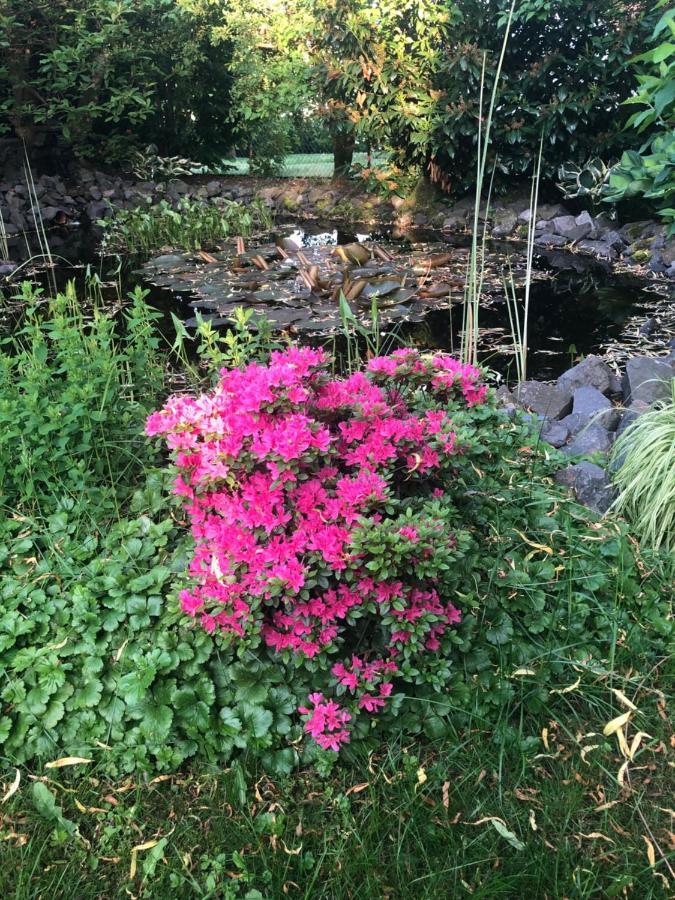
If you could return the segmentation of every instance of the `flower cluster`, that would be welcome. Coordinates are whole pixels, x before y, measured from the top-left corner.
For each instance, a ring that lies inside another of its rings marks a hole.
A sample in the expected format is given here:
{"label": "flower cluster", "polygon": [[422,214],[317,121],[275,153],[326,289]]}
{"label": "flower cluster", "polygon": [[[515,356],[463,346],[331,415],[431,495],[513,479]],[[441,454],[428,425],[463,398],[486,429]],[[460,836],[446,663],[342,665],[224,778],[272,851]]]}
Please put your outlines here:
{"label": "flower cluster", "polygon": [[[269,365],[252,364],[242,370],[223,370],[216,389],[199,397],[175,396],[147,420],[147,435],[164,437],[178,470],[174,491],[184,498],[196,546],[189,570],[193,585],[181,593],[181,608],[207,630],[235,640],[261,640],[274,652],[310,659],[351,648],[361,619],[364,632],[377,621],[376,638],[366,654],[379,654],[370,664],[354,656],[350,669],[336,665],[332,673],[355,694],[355,710],[380,711],[390,693],[399,653],[437,653],[444,632],[461,617],[438,584],[420,580],[426,564],[441,546],[445,571],[456,543],[453,534],[438,535],[444,522],[429,516],[411,520],[396,518],[415,483],[432,498],[440,496],[440,474],[450,472],[464,449],[453,425],[452,406],[466,409],[482,402],[486,392],[478,371],[442,354],[424,356],[410,349],[370,360],[366,370],[340,380],[328,376],[328,361],[322,350],[295,347],[271,354]],[[316,692],[304,726],[320,745],[336,748],[347,739],[350,714]],[[373,529],[386,532],[385,551],[376,543]]]}

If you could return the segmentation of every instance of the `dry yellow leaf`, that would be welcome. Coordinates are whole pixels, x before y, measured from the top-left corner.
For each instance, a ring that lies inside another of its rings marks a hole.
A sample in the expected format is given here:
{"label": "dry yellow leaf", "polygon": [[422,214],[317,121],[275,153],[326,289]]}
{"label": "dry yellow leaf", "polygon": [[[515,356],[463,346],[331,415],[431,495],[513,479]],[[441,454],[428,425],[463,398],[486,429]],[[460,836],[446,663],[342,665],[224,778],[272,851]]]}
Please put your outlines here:
{"label": "dry yellow leaf", "polygon": [[632,711],[629,711],[616,717],[604,726],[603,733],[606,737],[614,733],[625,725],[630,719],[632,715]]}
{"label": "dry yellow leaf", "polygon": [[2,803],[4,803],[14,795],[17,791],[19,787],[21,778],[20,770],[17,768],[15,772],[15,776],[13,781],[7,791],[4,795],[2,799]]}
{"label": "dry yellow leaf", "polygon": [[619,701],[629,709],[633,711],[637,711],[637,708],[633,702],[629,700],[623,692],[618,689],[613,688],[612,693],[616,696]]}
{"label": "dry yellow leaf", "polygon": [[424,767],[420,767],[417,771],[417,784],[420,785],[424,784],[427,780],[427,776]]}
{"label": "dry yellow leaf", "polygon": [[591,765],[586,759],[587,754],[598,748],[601,745],[591,745],[584,747],[581,751],[581,757],[582,761],[588,765]]}
{"label": "dry yellow leaf", "polygon": [[532,830],[536,832],[538,829],[536,822],[535,814],[534,810],[530,809],[529,814],[529,823]]}
{"label": "dry yellow leaf", "polygon": [[654,847],[651,841],[643,834],[643,839],[647,847],[647,855],[650,866],[654,867],[656,863],[656,859]]}
{"label": "dry yellow leaf", "polygon": [[548,736],[548,728],[544,727],[542,730],[542,741],[546,750],[548,751],[549,749]]}
{"label": "dry yellow leaf", "polygon": [[631,760],[633,759],[635,754],[639,748],[641,742],[643,738],[651,739],[651,736],[645,732],[639,731],[633,738],[631,744],[629,754]]}
{"label": "dry yellow leaf", "polygon": [[137,870],[137,854],[142,851],[150,849],[156,846],[159,842],[158,840],[152,840],[136,846],[132,848],[129,876],[130,880],[134,878]]}
{"label": "dry yellow leaf", "polygon": [[566,694],[571,692],[577,689],[581,682],[580,676],[574,683],[564,688],[560,689],[553,689],[548,693],[553,694]]}
{"label": "dry yellow leaf", "polygon": [[512,673],[512,677],[533,676],[536,674],[534,670],[526,668],[519,668]]}
{"label": "dry yellow leaf", "polygon": [[68,756],[46,763],[44,768],[49,769],[60,768],[75,765],[84,764],[88,764],[92,762],[92,759],[73,756]]}
{"label": "dry yellow leaf", "polygon": [[621,766],[617,774],[617,781],[622,788],[625,783],[625,778],[630,760],[626,760]]}
{"label": "dry yellow leaf", "polygon": [[359,793],[366,789],[369,785],[368,781],[363,783],[360,783],[352,786],[346,790],[345,795],[346,796],[353,794]]}

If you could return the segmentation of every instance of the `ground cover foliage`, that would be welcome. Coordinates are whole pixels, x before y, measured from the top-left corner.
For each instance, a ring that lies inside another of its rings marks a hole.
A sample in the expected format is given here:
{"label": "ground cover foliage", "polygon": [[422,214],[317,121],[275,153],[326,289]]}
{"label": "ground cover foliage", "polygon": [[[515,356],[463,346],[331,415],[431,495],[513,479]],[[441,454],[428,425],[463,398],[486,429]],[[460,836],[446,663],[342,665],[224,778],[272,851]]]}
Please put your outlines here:
{"label": "ground cover foliage", "polygon": [[[384,709],[352,709],[351,733],[340,754],[316,746],[299,710],[318,689],[346,706],[351,695],[323,655],[304,660],[249,641],[230,646],[180,610],[179,592],[194,587],[187,568],[194,549],[181,499],[172,495],[167,462],[141,433],[147,418],[178,382],[186,399],[218,381],[210,371],[176,367],[161,350],[153,314],[138,292],[119,317],[78,306],[73,290],[47,303],[25,288],[23,322],[2,347],[0,458],[2,518],[0,538],[0,740],[4,771],[0,825],[8,895],[162,895],[178,891],[190,896],[350,896],[364,882],[373,896],[438,896],[451,880],[457,892],[558,895],[562,889],[587,897],[638,887],[647,896],[663,896],[672,867],[667,794],[673,739],[668,717],[672,688],[672,576],[667,560],[639,549],[618,520],[599,522],[554,487],[549,476],[555,462],[543,453],[527,423],[501,416],[490,393],[469,407],[461,391],[447,403],[462,453],[452,454],[441,478],[447,497],[426,497],[416,471],[383,521],[395,521],[397,534],[371,558],[408,572],[393,552],[418,526],[397,521],[436,504],[458,542],[436,574],[462,617],[437,638],[443,646],[402,660]],[[214,366],[268,359],[269,348],[251,338],[244,321],[216,347],[206,334],[201,339]]]}

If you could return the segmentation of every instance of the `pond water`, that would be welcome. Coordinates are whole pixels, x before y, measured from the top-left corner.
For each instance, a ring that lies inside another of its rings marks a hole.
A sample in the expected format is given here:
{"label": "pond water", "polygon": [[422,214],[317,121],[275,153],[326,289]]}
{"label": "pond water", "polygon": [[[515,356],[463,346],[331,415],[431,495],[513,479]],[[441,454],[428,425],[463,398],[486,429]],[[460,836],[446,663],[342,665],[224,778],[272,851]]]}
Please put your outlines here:
{"label": "pond water", "polygon": [[[463,286],[468,260],[468,238],[443,236],[429,231],[374,230],[367,226],[344,229],[332,226],[280,223],[274,234],[243,248],[231,240],[209,253],[162,253],[150,260],[101,258],[96,252],[97,234],[79,228],[50,233],[50,249],[55,264],[49,273],[34,273],[33,277],[62,284],[70,278],[81,279],[87,269],[124,292],[139,283],[150,290],[148,300],[165,314],[164,328],[170,330],[170,311],[192,324],[197,310],[220,326],[237,305],[253,305],[256,311],[265,314],[276,327],[314,344],[341,334],[338,293],[344,290],[357,317],[368,326],[373,303],[377,304],[381,328],[422,346],[457,351],[461,340]],[[632,275],[612,273],[608,264],[562,251],[538,252],[530,295],[528,372],[531,378],[555,378],[579,356],[601,351],[619,357],[631,350],[651,344],[662,345],[674,335],[673,295],[666,282],[648,284]],[[523,298],[524,270],[523,247],[512,242],[491,242],[486,249],[480,321],[480,359],[507,377],[512,369],[513,349],[503,278],[511,275],[518,299]],[[41,248],[27,246],[23,254],[26,259]]]}

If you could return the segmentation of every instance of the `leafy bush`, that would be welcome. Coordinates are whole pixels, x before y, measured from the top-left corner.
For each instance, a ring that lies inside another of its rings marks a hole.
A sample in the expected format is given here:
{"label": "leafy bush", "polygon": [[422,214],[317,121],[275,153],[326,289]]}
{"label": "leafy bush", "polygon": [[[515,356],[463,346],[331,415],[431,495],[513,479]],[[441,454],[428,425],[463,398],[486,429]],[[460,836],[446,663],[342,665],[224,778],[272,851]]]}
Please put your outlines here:
{"label": "leafy bush", "polygon": [[[589,3],[583,0],[561,3],[548,0],[529,0],[516,3],[499,85],[499,98],[493,117],[488,167],[496,166],[497,182],[532,172],[542,130],[544,135],[542,179],[554,181],[559,165],[572,162],[580,164],[591,156],[616,157],[634,139],[622,132],[621,102],[631,93],[626,75],[632,55],[653,25],[649,4],[607,1]],[[489,99],[494,84],[502,38],[512,0],[465,0],[454,5],[455,14],[449,42],[440,51],[434,86],[440,94],[432,118],[428,148],[438,168],[433,170],[454,191],[464,192],[470,188],[476,173],[479,107],[484,53],[486,57],[484,96]]]}
{"label": "leafy bush", "polygon": [[233,201],[209,203],[184,197],[175,205],[165,199],[153,204],[149,197],[146,206],[115,210],[112,218],[100,220],[98,224],[104,229],[103,241],[106,248],[110,250],[146,253],[166,247],[193,250],[214,246],[231,235],[249,236],[257,226],[268,230],[271,225],[271,215],[263,203],[254,200],[248,207]]}
{"label": "leafy bush", "polygon": [[671,553],[675,552],[675,378],[672,382],[672,400],[659,404],[635,420],[618,438],[613,448],[613,460],[617,469],[613,478],[620,492],[615,506],[630,522],[644,543],[658,548],[663,546]]}
{"label": "leafy bush", "polygon": [[231,659],[250,651],[287,669],[286,684],[311,683],[312,692],[301,708],[306,730],[323,749],[337,750],[353,736],[365,737],[378,718],[406,731],[442,735],[447,715],[465,709],[489,715],[515,692],[510,673],[518,666],[535,665],[543,684],[529,692],[529,704],[544,703],[546,679],[560,670],[567,659],[600,658],[610,651],[606,641],[618,621],[633,634],[629,613],[660,620],[654,595],[644,591],[623,610],[624,595],[636,582],[614,582],[612,567],[630,568],[630,555],[619,534],[607,528],[601,554],[579,551],[587,524],[517,455],[532,452],[524,432],[487,404],[478,371],[444,356],[423,357],[410,349],[370,360],[367,372],[331,381],[322,351],[292,349],[272,355],[270,365],[223,372],[216,390],[199,398],[175,397],[148,420],[148,434],[163,435],[179,469],[174,492],[184,497],[196,546],[190,569],[193,585],[181,593],[182,609],[223,642]]}
{"label": "leafy bush", "polygon": [[211,28],[221,17],[221,3],[187,4],[166,0],[73,0],[67,4],[48,0],[4,0],[0,14],[0,46],[4,49],[0,65],[0,130],[13,133],[30,147],[54,134],[71,146],[79,156],[103,158],[114,164],[127,160],[134,148],[154,141],[167,153],[198,155],[201,160],[220,158],[233,142],[227,126],[231,77],[225,65],[229,47],[214,45]]}
{"label": "leafy bush", "polygon": [[570,163],[560,166],[558,173],[559,182],[557,186],[561,191],[565,199],[573,199],[588,200],[593,209],[601,201],[609,178],[610,170],[604,162],[597,158],[593,158],[581,165]]}

